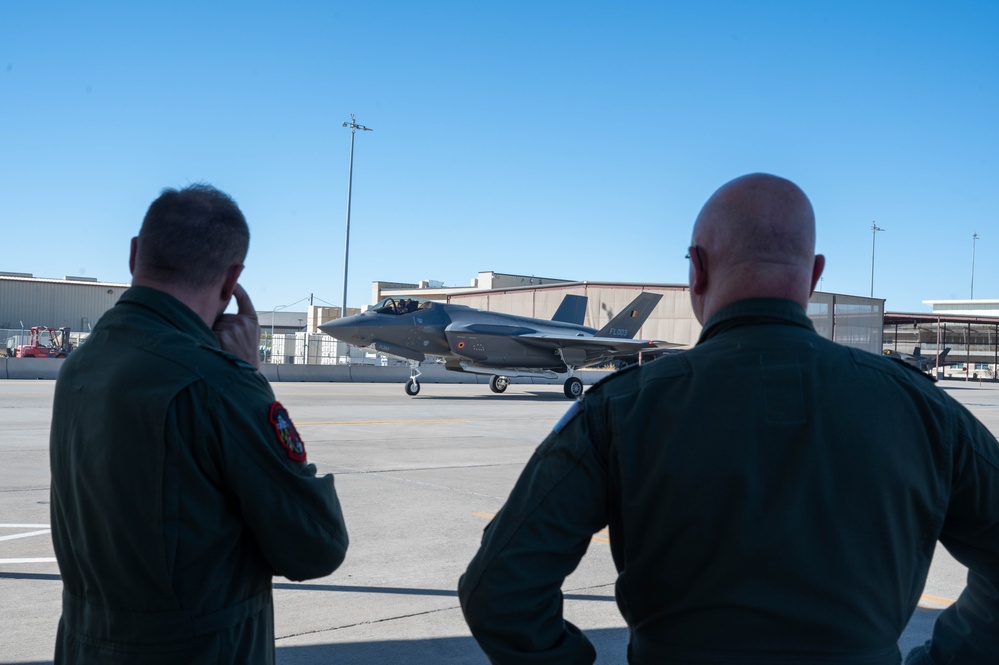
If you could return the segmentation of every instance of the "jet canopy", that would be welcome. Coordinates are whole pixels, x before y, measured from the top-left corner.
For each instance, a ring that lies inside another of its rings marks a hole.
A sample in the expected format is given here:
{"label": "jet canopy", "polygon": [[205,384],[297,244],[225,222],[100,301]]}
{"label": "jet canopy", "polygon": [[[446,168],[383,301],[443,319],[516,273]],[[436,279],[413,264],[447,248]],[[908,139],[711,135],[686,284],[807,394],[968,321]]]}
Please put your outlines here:
{"label": "jet canopy", "polygon": [[432,307],[433,301],[417,298],[397,298],[387,297],[370,307],[368,311],[379,314],[398,315],[408,314],[421,310],[426,310]]}

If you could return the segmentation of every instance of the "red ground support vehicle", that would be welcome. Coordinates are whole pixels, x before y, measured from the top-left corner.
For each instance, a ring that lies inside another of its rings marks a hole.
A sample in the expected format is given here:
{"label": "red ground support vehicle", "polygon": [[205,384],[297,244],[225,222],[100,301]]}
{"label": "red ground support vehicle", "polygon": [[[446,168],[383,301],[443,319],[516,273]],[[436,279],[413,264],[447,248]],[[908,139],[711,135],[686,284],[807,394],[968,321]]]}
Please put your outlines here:
{"label": "red ground support vehicle", "polygon": [[14,357],[23,358],[64,358],[72,351],[73,347],[69,340],[70,327],[57,328],[35,326],[30,329],[28,344],[17,345]]}

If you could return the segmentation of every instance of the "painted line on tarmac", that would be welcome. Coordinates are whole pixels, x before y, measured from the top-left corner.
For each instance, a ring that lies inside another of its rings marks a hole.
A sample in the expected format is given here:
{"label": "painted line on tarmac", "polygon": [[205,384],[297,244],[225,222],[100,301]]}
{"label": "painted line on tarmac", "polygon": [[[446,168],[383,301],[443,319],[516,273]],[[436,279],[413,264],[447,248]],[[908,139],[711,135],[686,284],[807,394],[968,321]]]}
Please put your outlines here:
{"label": "painted line on tarmac", "polygon": [[924,603],[928,603],[930,609],[938,609],[950,606],[956,602],[955,600],[926,594],[922,594],[919,602],[921,606]]}
{"label": "painted line on tarmac", "polygon": [[49,529],[51,524],[0,524],[0,528],[42,528]]}
{"label": "painted line on tarmac", "polygon": [[51,530],[47,528],[42,530],[5,536],[0,536],[0,541],[8,541],[17,539],[30,537],[40,535],[50,534]]}
{"label": "painted line on tarmac", "polygon": [[24,558],[0,559],[0,565],[5,564],[19,564],[42,563],[55,563],[57,558],[51,557],[48,558]]}
{"label": "painted line on tarmac", "polygon": [[[35,531],[4,536],[0,536],[0,541],[8,541],[42,535],[47,535],[51,533],[51,529],[49,524],[8,524],[0,524],[0,528],[27,528],[40,529]],[[0,564],[46,563],[53,563],[57,561],[54,557],[46,557],[42,558],[18,558],[0,559]]]}
{"label": "painted line on tarmac", "polygon": [[[591,537],[590,541],[610,545],[608,528],[604,528]],[[489,519],[495,518],[495,514],[473,511],[472,515],[478,517]]]}
{"label": "painted line on tarmac", "polygon": [[468,423],[473,421],[462,419],[425,419],[423,420],[390,420],[368,421],[347,421],[325,422],[306,422],[296,423],[296,427],[315,426],[339,426],[362,425],[404,424],[431,424],[454,423]]}

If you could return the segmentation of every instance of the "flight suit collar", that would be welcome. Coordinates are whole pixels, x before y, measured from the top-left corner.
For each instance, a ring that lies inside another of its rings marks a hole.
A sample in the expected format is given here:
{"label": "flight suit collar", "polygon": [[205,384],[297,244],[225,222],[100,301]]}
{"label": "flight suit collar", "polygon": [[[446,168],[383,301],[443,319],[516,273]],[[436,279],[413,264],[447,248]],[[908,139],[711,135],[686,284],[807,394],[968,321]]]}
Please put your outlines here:
{"label": "flight suit collar", "polygon": [[800,305],[792,300],[774,298],[761,298],[739,301],[723,307],[708,320],[699,337],[698,344],[735,327],[764,323],[781,324],[799,326],[814,331],[814,325]]}
{"label": "flight suit collar", "polygon": [[218,338],[199,315],[178,299],[165,292],[145,286],[132,286],[123,293],[117,304],[138,306],[151,312],[161,319],[167,324],[197,339],[198,342],[214,347],[219,347]]}

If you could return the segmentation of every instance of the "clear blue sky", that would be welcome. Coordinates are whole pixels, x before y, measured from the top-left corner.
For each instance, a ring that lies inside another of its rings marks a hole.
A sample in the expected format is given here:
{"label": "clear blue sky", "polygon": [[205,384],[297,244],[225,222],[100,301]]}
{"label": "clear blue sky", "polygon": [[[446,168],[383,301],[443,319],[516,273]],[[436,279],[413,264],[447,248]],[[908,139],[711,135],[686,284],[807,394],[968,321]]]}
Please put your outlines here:
{"label": "clear blue sky", "polygon": [[438,280],[461,286],[483,270],[597,281],[684,283],[691,223],[716,186],[743,173],[766,170],[801,184],[818,212],[818,248],[829,260],[821,290],[860,295],[870,294],[873,220],[886,231],[877,234],[874,292],[891,311],[926,311],[922,300],[970,297],[973,232],[978,231],[973,292],[979,299],[999,296],[999,2],[770,2],[764,1],[646,2],[19,2],[0,0],[0,271],[30,272],[39,277],[86,276],[127,283],[127,248],[147,207],[163,187],[206,181],[232,194],[247,215],[253,237],[243,281],[259,311],[314,296],[340,305],[350,132],[340,125],[352,114],[375,131],[356,135],[348,306],[368,304],[372,281]]}

